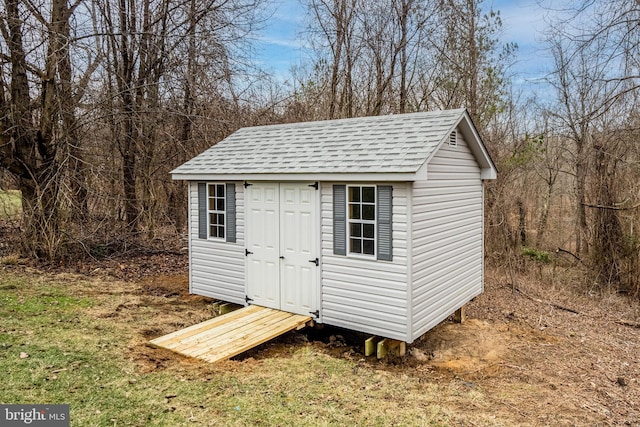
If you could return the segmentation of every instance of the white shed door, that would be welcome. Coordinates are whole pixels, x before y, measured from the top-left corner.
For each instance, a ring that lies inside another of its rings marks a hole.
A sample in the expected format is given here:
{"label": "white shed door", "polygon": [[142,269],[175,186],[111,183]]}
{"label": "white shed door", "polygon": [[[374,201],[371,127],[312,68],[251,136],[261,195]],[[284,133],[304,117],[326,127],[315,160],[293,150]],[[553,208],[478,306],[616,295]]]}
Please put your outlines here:
{"label": "white shed door", "polygon": [[319,270],[315,260],[319,255],[318,235],[319,231],[316,190],[307,183],[255,183],[248,188],[248,196],[246,237],[249,253],[247,257],[247,294],[253,304],[279,309],[289,312],[306,315],[316,310],[319,279]]}
{"label": "white shed door", "polygon": [[279,283],[280,279],[279,264],[279,192],[278,184],[255,184],[248,187],[246,236],[247,246],[247,294],[254,304],[279,309],[280,303]]}

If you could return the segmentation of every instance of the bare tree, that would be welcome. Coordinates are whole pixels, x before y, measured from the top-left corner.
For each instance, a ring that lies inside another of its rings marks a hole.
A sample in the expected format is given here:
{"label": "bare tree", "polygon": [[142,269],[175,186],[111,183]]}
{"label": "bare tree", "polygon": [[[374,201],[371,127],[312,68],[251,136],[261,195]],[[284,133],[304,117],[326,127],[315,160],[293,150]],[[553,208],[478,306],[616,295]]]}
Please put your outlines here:
{"label": "bare tree", "polygon": [[505,102],[508,83],[506,73],[511,63],[517,46],[511,43],[501,44],[500,37],[502,22],[499,11],[490,10],[485,14],[482,9],[482,2],[478,0],[440,0],[437,14],[441,23],[440,30],[430,39],[435,55],[438,72],[433,81],[428,83],[434,87],[431,91],[438,106],[442,108],[466,107],[478,125],[482,128],[486,125],[502,110],[508,106]]}
{"label": "bare tree", "polygon": [[350,117],[356,115],[375,115],[393,112],[405,112],[409,109],[419,109],[417,103],[410,100],[415,100],[414,87],[420,75],[430,68],[423,68],[426,52],[424,42],[431,31],[428,23],[431,16],[432,2],[427,0],[390,0],[371,2],[360,0],[338,1],[313,0],[308,3],[310,17],[309,32],[317,50],[316,65],[309,78],[320,85],[328,106],[328,117]]}
{"label": "bare tree", "polygon": [[605,3],[592,2],[576,5],[575,9],[568,9],[568,15],[550,25],[548,44],[554,59],[554,69],[548,78],[557,95],[557,104],[549,110],[556,121],[557,129],[571,141],[575,182],[575,249],[578,254],[589,255],[592,267],[600,284],[613,284],[624,287],[622,271],[629,255],[629,248],[626,243],[630,236],[625,235],[621,212],[635,203],[636,195],[618,184],[625,174],[634,173],[630,168],[629,143],[634,140],[626,136],[633,132],[629,125],[637,110],[637,93],[640,86],[640,76],[637,72],[640,35],[640,30],[637,24],[640,17],[640,8],[637,2],[614,1]]}
{"label": "bare tree", "polygon": [[326,67],[329,75],[327,91],[328,95],[327,116],[330,120],[339,116],[350,117],[354,115],[354,96],[352,82],[354,64],[357,60],[358,52],[356,33],[356,16],[359,0],[310,0],[307,5],[308,11],[312,20],[310,32],[318,50],[322,52],[326,48],[328,53],[316,66],[319,72],[323,74]]}
{"label": "bare tree", "polygon": [[160,202],[166,197],[171,199],[171,212],[177,216],[176,209],[185,210],[185,202],[177,202],[176,189],[169,185],[167,191],[157,183],[167,181],[167,155],[177,164],[194,152],[186,147],[192,139],[194,117],[202,116],[197,103],[226,96],[238,103],[237,95],[232,90],[235,70],[232,61],[234,45],[251,32],[258,21],[259,0],[240,0],[219,2],[215,0],[178,1],[174,0],[102,0],[98,3],[100,12],[98,25],[105,35],[105,72],[109,86],[105,88],[106,102],[114,108],[111,123],[111,137],[116,143],[121,173],[125,222],[129,231],[136,233],[142,224],[147,231],[153,230],[155,221],[167,213],[165,204]]}
{"label": "bare tree", "polygon": [[[67,238],[65,208],[64,176],[70,168],[73,175],[78,169],[78,138],[75,111],[87,82],[85,77],[74,83],[70,52],[70,45],[73,40],[70,23],[77,8],[82,4],[81,0],[70,5],[64,0],[52,0],[48,12],[43,6],[19,0],[7,0],[4,5],[0,30],[2,37],[3,62],[1,78],[0,109],[2,116],[0,128],[0,166],[8,170],[17,177],[22,195],[24,241],[30,253],[48,258],[60,256]],[[87,64],[86,73],[91,74],[95,64]],[[76,185],[76,195],[82,200],[82,190]],[[79,181],[72,180],[74,186]]]}

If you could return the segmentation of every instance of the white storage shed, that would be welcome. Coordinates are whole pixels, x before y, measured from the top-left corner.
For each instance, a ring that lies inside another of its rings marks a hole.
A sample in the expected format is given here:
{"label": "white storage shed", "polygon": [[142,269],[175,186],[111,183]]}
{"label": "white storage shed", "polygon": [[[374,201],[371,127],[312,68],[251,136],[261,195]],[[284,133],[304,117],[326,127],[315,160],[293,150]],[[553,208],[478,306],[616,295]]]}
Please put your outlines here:
{"label": "white storage shed", "polygon": [[172,171],[173,179],[189,181],[189,252],[190,292],[238,304],[254,304],[314,317],[316,321],[411,343],[483,291],[483,224],[484,180],[497,178],[494,165],[466,109],[450,110],[243,128]]}

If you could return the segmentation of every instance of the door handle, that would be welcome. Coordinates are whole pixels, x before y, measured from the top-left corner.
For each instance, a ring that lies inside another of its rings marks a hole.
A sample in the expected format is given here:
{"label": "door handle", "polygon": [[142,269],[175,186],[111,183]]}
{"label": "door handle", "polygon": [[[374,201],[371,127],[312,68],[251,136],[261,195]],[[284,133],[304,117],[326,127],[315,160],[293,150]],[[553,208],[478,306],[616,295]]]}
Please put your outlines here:
{"label": "door handle", "polygon": [[319,260],[320,259],[316,258],[312,260],[309,260],[310,263],[314,263],[317,267],[319,264]]}
{"label": "door handle", "polygon": [[285,259],[285,257],[283,256],[278,257],[281,259]]}

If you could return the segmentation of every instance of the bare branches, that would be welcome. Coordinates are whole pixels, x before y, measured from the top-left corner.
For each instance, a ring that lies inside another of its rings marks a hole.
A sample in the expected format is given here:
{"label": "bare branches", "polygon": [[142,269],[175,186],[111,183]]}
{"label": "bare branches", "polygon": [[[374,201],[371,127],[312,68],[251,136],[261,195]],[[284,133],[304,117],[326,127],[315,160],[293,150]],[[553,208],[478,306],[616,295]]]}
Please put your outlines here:
{"label": "bare branches", "polygon": [[[100,217],[98,228],[105,234],[118,233],[123,222],[144,229],[148,236],[178,209],[184,217],[186,202],[184,186],[167,183],[169,170],[238,126],[246,116],[239,108],[237,100],[228,101],[242,63],[240,49],[249,45],[246,37],[260,25],[263,0],[54,0],[46,11],[36,0],[7,0],[5,19],[0,20],[0,35],[5,48],[0,54],[0,168],[10,171],[17,177],[25,204],[25,229],[38,256],[56,258],[71,246],[86,245],[78,236],[91,218]],[[190,127],[180,142],[179,157],[175,149],[183,122]],[[182,90],[189,93],[187,103],[180,102]],[[184,59],[187,51],[191,52],[188,67]],[[186,79],[191,83],[188,88],[182,84]]]}
{"label": "bare branches", "polygon": [[373,115],[433,108],[449,108],[468,107],[481,126],[492,120],[501,109],[508,84],[505,73],[515,46],[509,45],[503,49],[498,40],[501,23],[499,14],[493,11],[483,12],[479,0],[467,1],[432,2],[421,0],[387,0],[375,2],[352,0],[344,2],[328,0],[310,0],[308,6],[310,12],[312,41],[320,49],[311,78],[316,84],[327,105],[328,117],[346,117],[354,115]]}
{"label": "bare branches", "polygon": [[640,208],[640,203],[629,207],[614,206],[610,206],[598,205],[584,203],[585,208],[586,207],[598,209],[612,210],[617,211],[634,210]]}
{"label": "bare branches", "polygon": [[638,170],[633,168],[639,154],[637,138],[633,136],[638,120],[638,92],[640,88],[637,59],[640,54],[640,9],[636,3],[615,0],[611,2],[582,2],[567,12],[567,16],[551,24],[547,42],[554,59],[554,69],[548,81],[556,92],[556,104],[546,113],[555,120],[555,131],[572,143],[568,146],[574,171],[570,176],[574,187],[575,227],[575,252],[586,264],[599,286],[614,286],[620,289],[638,289],[638,264],[637,229],[639,204],[618,203],[619,200],[638,200]]}

